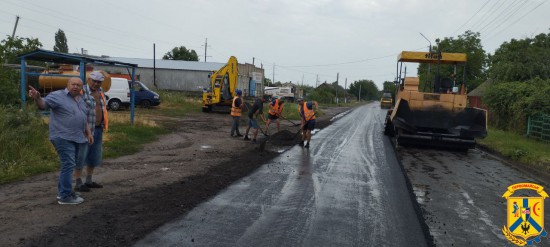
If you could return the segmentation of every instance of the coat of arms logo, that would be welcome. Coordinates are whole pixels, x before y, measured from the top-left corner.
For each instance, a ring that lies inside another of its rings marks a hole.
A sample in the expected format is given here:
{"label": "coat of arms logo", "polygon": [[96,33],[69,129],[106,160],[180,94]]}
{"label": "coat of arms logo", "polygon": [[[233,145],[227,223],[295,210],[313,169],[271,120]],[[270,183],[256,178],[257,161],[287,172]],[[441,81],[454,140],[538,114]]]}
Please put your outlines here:
{"label": "coat of arms logo", "polygon": [[[502,196],[507,199],[507,224],[502,228],[502,232],[509,241],[519,246],[532,246],[536,243],[540,243],[542,237],[546,237],[547,233],[544,227],[544,200],[549,196],[540,185],[532,183],[519,183],[509,186],[507,191]],[[538,196],[514,196],[513,194],[519,190],[532,190],[537,192]]]}

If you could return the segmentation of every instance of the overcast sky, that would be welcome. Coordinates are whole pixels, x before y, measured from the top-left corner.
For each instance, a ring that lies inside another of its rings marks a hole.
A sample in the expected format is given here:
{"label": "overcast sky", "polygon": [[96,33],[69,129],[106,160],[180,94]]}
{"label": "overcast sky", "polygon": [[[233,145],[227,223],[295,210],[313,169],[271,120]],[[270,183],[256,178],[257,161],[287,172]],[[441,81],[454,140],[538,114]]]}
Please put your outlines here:
{"label": "overcast sky", "polygon": [[168,0],[146,1],[141,0],[83,1],[55,0],[42,1],[20,0],[1,0],[0,17],[0,35],[3,39],[12,34],[17,14],[20,18],[15,36],[39,38],[44,49],[53,50],[55,33],[59,28],[65,32],[70,52],[79,52],[83,48],[91,55],[105,55],[113,57],[153,58],[153,43],[156,43],[156,59],[160,58],[176,46],[182,46],[197,51],[200,61],[204,61],[206,38],[208,42],[206,60],[210,62],[226,62],[231,55],[235,55],[240,63],[252,63],[265,69],[265,76],[276,81],[301,83],[315,85],[316,80],[334,82],[339,72],[339,84],[344,86],[361,79],[373,80],[380,87],[384,81],[391,81],[395,78],[396,56],[402,50],[427,51],[429,43],[420,33],[427,37],[433,45],[436,38],[457,37],[467,30],[481,33],[482,45],[487,52],[492,53],[504,42],[550,32],[550,3],[546,0],[362,0]]}

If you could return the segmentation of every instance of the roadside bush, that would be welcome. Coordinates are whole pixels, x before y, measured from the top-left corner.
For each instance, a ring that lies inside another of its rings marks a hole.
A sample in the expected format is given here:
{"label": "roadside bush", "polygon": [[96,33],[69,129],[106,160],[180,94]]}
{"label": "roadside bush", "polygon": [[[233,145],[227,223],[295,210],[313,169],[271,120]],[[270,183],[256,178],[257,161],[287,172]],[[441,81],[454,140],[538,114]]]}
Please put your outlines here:
{"label": "roadside bush", "polygon": [[525,133],[527,120],[529,116],[539,113],[550,114],[550,98],[547,96],[550,95],[550,80],[535,79],[530,81],[520,82],[504,82],[494,84],[487,89],[483,99],[492,114],[493,118],[489,119],[492,124],[499,129],[513,131],[517,133]]}
{"label": "roadside bush", "polygon": [[56,170],[58,166],[57,157],[53,148],[48,139],[48,127],[39,115],[34,111],[29,111],[14,107],[4,106],[0,106],[0,136],[0,142],[3,146],[0,150],[0,184],[5,183],[36,174]]}
{"label": "roadside bush", "polygon": [[20,76],[15,70],[3,67],[0,67],[0,105],[16,105],[20,103],[19,94]]}

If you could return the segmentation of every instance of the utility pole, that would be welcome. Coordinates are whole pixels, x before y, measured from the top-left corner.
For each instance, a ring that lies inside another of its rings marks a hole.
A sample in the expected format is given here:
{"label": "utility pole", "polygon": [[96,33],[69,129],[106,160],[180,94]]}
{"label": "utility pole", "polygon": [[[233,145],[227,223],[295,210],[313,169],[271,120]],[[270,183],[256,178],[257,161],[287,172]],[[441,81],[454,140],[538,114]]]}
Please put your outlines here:
{"label": "utility pole", "polygon": [[[153,66],[153,83],[156,88],[156,45],[154,42],[153,47],[153,63],[154,61]],[[136,78],[132,78],[133,81]]]}
{"label": "utility pole", "polygon": [[347,103],[347,78],[345,78],[345,86],[344,90],[345,88],[344,95],[345,103]]}
{"label": "utility pole", "polygon": [[421,33],[419,32],[421,36],[425,38],[429,43],[429,52],[433,51],[432,50],[432,48],[431,41],[427,38]]}
{"label": "utility pole", "polygon": [[17,26],[18,26],[18,22],[20,18],[19,16],[16,16],[16,20],[15,24],[11,37],[13,39],[16,32]]}
{"label": "utility pole", "polygon": [[252,65],[254,65],[255,61],[255,57],[253,57],[253,60]]}
{"label": "utility pole", "polygon": [[302,87],[303,85],[304,77],[304,73],[302,76]]}
{"label": "utility pole", "polygon": [[360,103],[361,99],[361,84],[359,84],[359,93],[358,100]]}
{"label": "utility pole", "polygon": [[318,77],[318,73],[316,76],[316,87],[318,87],[319,78]]}
{"label": "utility pole", "polygon": [[207,39],[206,37],[204,48],[205,46],[204,58],[204,62],[206,62],[206,58],[210,56],[207,56],[207,50],[208,44],[207,43]]}
{"label": "utility pole", "polygon": [[273,78],[272,83],[272,84],[275,83],[275,62],[273,65],[273,73],[272,78],[273,76],[272,80]]}
{"label": "utility pole", "polygon": [[336,104],[340,103],[339,102],[338,95],[338,87],[339,73],[337,73],[336,88]]}

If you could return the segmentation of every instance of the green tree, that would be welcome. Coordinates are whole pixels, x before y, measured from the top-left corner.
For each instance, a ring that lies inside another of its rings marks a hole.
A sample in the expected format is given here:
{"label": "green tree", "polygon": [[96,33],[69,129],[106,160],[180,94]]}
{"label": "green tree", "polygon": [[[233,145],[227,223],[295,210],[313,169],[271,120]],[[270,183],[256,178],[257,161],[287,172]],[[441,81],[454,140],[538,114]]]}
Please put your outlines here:
{"label": "green tree", "polygon": [[495,54],[489,57],[491,66],[489,70],[489,76],[499,82],[524,81],[536,78],[546,79],[550,78],[550,66],[547,65],[550,60],[550,34],[541,33],[533,38],[528,38],[521,40],[517,40],[513,39],[509,42],[503,43],[495,52]]}
{"label": "green tree", "polygon": [[544,80],[537,78],[532,80],[520,82],[520,81],[495,83],[488,87],[483,98],[484,102],[489,108],[492,115],[489,119],[494,126],[500,129],[507,130],[512,130],[518,133],[524,133],[528,116],[540,113],[550,114],[550,101],[547,96],[550,95],[550,79]]}
{"label": "green tree", "polygon": [[390,92],[395,93],[395,83],[390,81],[385,81],[383,84],[383,91],[386,92]]}
{"label": "green tree", "polygon": [[34,38],[24,38],[16,37],[14,38],[8,37],[0,42],[0,61],[10,64],[19,64],[20,60],[16,57],[19,55],[30,52],[38,48],[43,47],[41,43],[38,39]]}
{"label": "green tree", "polygon": [[69,49],[67,44],[67,40],[64,32],[60,28],[55,34],[55,45],[53,48],[54,51],[59,52],[68,53]]}
{"label": "green tree", "polygon": [[195,50],[188,50],[185,46],[182,46],[178,47],[174,47],[170,52],[166,53],[163,57],[163,59],[172,60],[194,61],[199,61],[198,55],[197,54]]}
{"label": "green tree", "polygon": [[270,79],[266,77],[264,77],[264,86],[270,86],[272,83],[271,79]]}
{"label": "green tree", "polygon": [[371,80],[361,80],[357,81],[354,81],[350,86],[347,92],[358,97],[360,96],[361,100],[373,100],[378,99],[380,95],[379,90],[375,83]]}
{"label": "green tree", "polygon": [[[480,33],[468,30],[464,34],[460,35],[456,39],[452,37],[446,37],[441,40],[436,38],[436,46],[433,47],[435,51],[454,53],[463,53],[467,54],[466,73],[465,79],[468,92],[474,89],[487,79],[486,71],[488,62],[488,57],[481,44]],[[420,78],[420,82],[419,89],[422,91],[431,91],[433,83],[437,69],[437,65],[420,64],[418,68],[418,74]],[[450,77],[454,70],[454,66],[450,65],[440,65],[439,69],[441,77]],[[462,67],[458,65],[456,78],[458,84],[462,84],[462,76],[464,72]],[[428,74],[428,68],[430,68],[430,72]]]}
{"label": "green tree", "polygon": [[[13,38],[9,37],[0,42],[0,64],[6,63],[7,64],[20,64],[20,61],[17,56],[34,50],[42,46],[38,39],[17,37]],[[0,105],[15,105],[19,103],[20,74],[16,70],[0,65]],[[43,65],[43,63],[30,60],[28,64],[35,65]]]}

